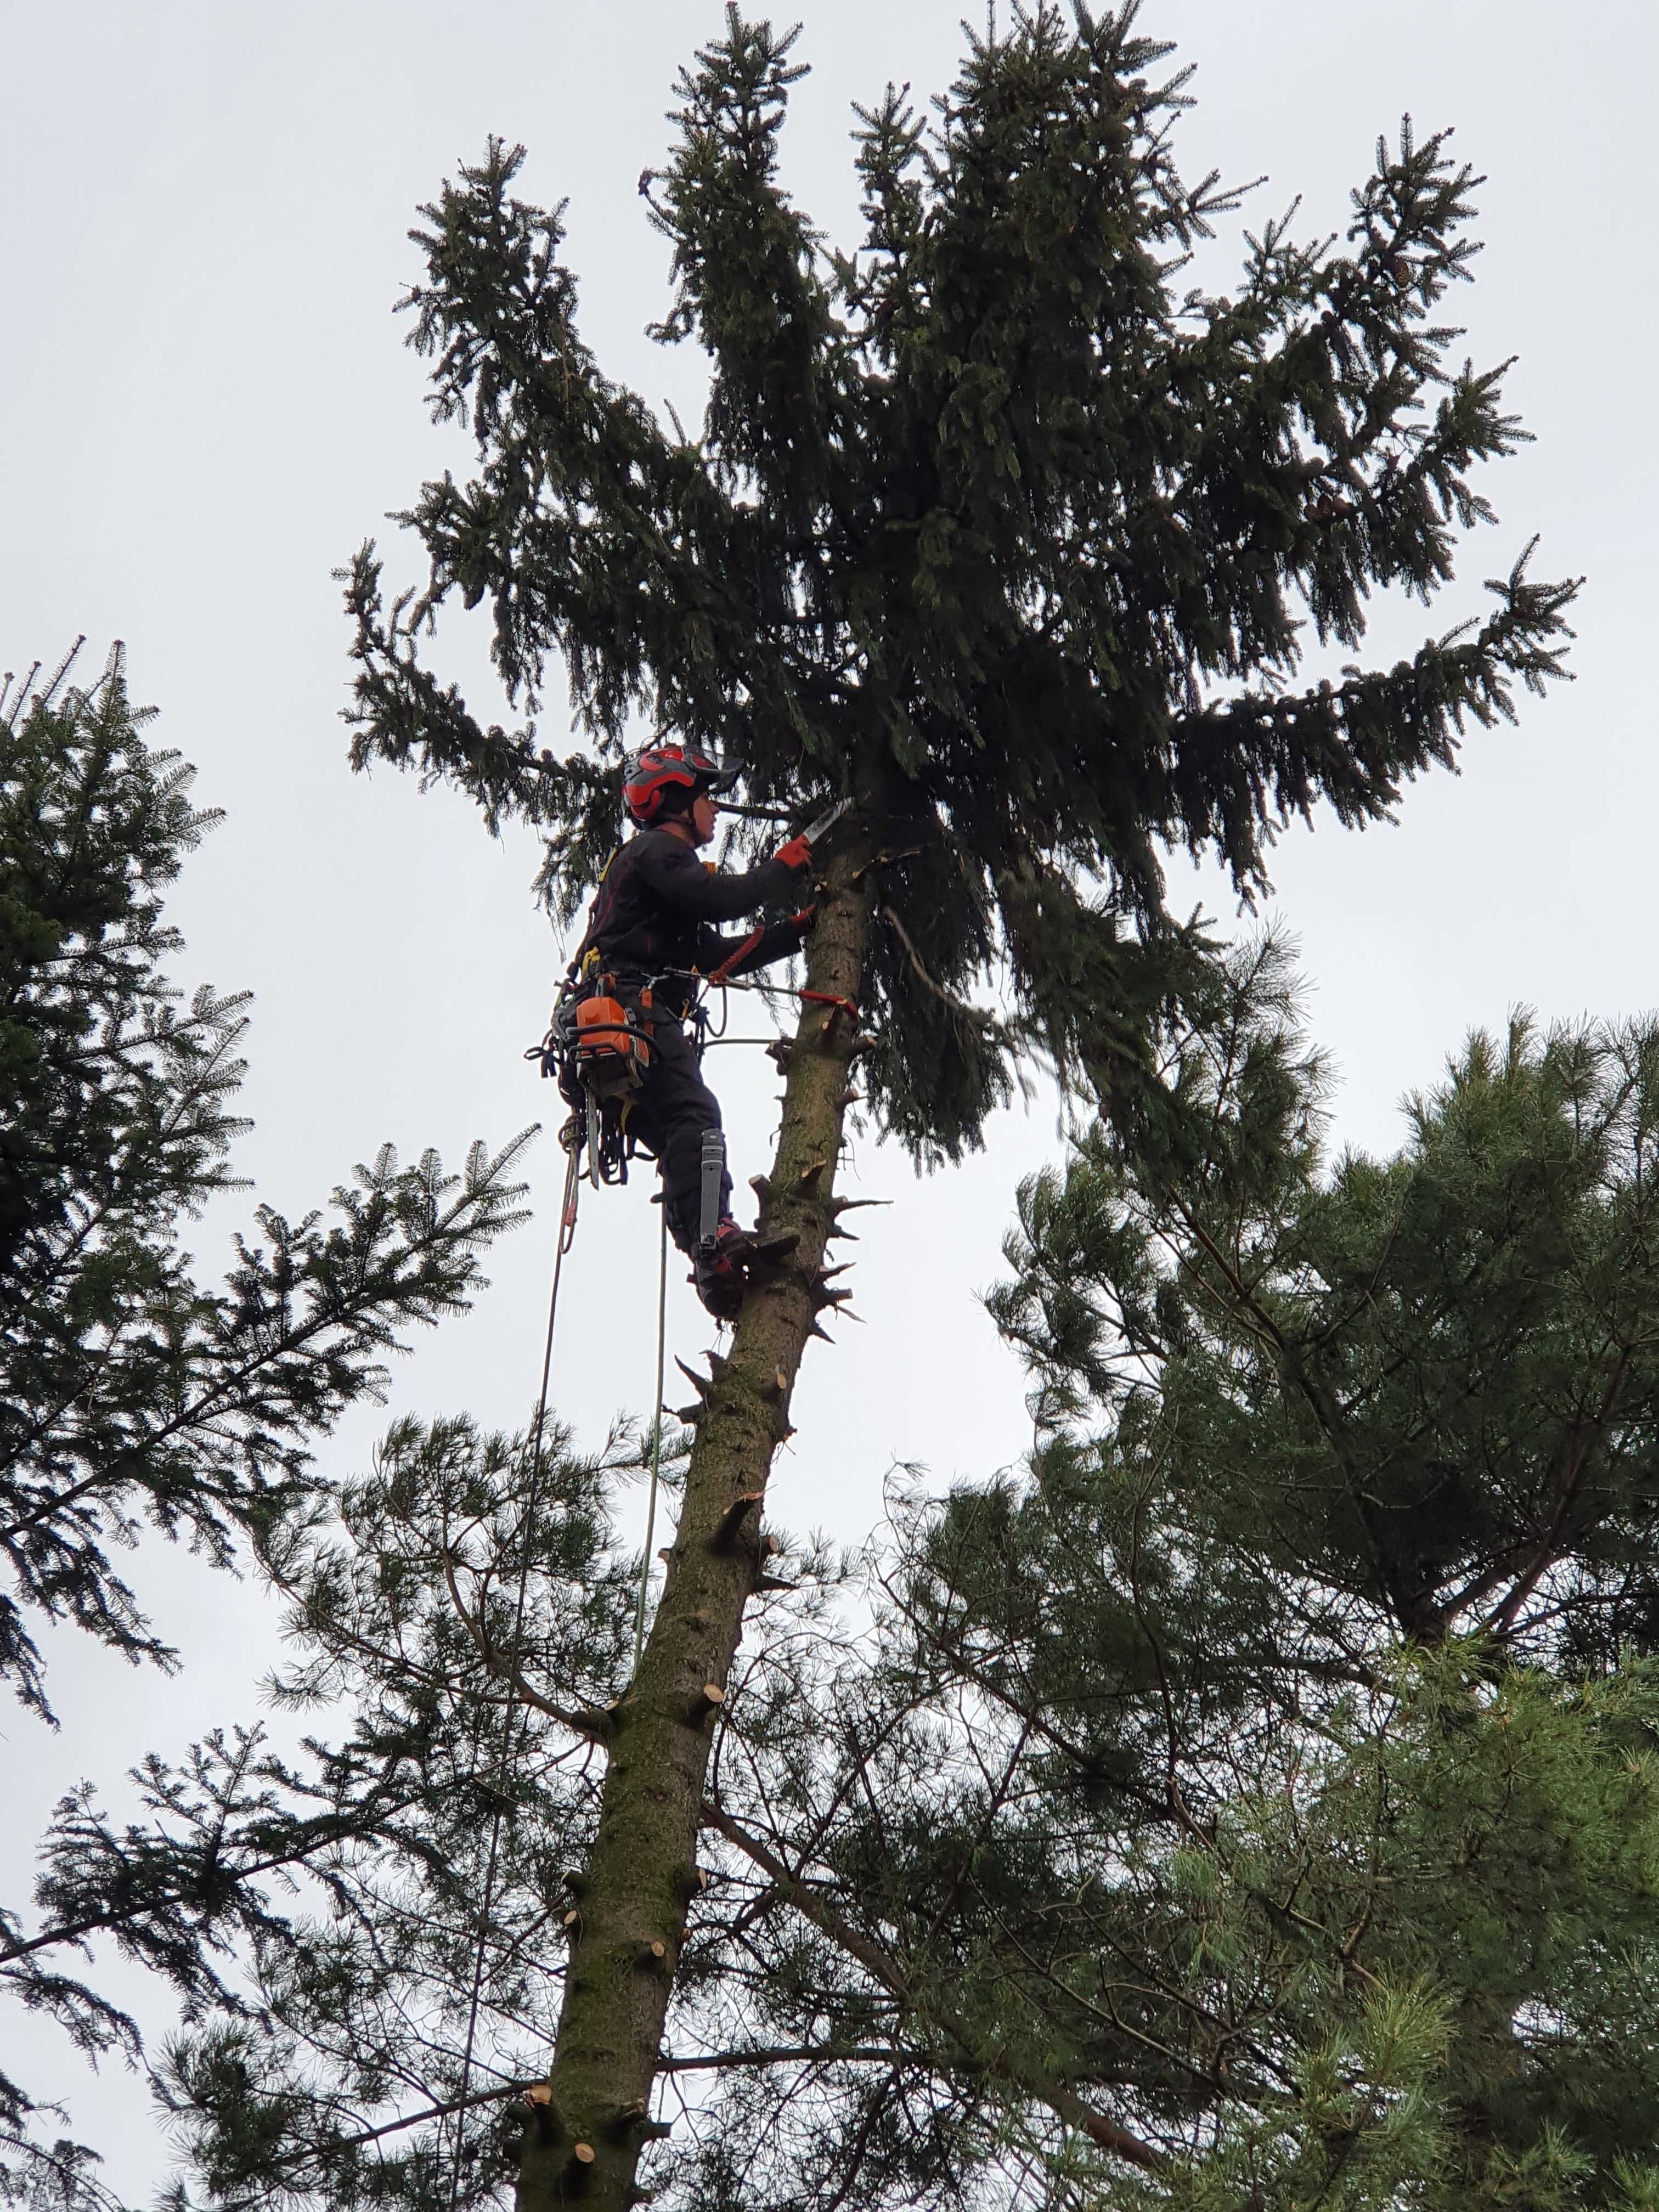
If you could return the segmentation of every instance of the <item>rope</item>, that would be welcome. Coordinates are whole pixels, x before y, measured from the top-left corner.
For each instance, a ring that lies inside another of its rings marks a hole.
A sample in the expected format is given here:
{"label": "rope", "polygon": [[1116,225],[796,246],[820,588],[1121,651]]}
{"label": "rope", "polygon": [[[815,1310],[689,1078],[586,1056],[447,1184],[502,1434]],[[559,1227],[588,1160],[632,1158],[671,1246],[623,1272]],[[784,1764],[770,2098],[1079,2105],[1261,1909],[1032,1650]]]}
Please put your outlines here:
{"label": "rope", "polygon": [[[531,1482],[526,1506],[523,1552],[516,1598],[512,1649],[517,1668],[517,1650],[526,1612],[532,1539],[539,1498],[544,1463],[543,1443],[562,1261],[574,1240],[579,1194],[579,1152],[574,1147],[568,1153],[550,1291],[538,1401],[533,1434]],[[514,1680],[508,1677],[495,1809],[493,1814],[464,2049],[448,2212],[455,2212],[459,2193],[465,2126],[465,2106],[469,2089],[502,1823],[501,1784],[507,1770],[517,1701]]]}
{"label": "rope", "polygon": [[668,1243],[666,1206],[662,1202],[659,1246],[659,1270],[653,1424],[652,1443],[652,1460],[647,1525],[635,1627],[634,1672],[636,1680],[641,1659],[653,1541],[659,1481],[663,1393],[665,1382],[666,1261]]}

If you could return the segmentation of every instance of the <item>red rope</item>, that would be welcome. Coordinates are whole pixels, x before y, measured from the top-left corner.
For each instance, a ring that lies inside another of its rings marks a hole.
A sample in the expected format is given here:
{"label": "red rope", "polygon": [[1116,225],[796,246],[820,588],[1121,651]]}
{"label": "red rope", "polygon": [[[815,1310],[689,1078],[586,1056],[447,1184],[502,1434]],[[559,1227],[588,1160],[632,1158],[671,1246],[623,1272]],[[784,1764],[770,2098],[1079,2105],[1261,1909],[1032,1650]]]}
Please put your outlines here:
{"label": "red rope", "polygon": [[726,986],[734,967],[760,945],[764,933],[763,928],[757,927],[741,940],[727,958],[721,962],[705,979],[711,988]]}
{"label": "red rope", "polygon": [[802,1000],[824,1004],[844,1012],[856,1020],[857,1008],[854,1000],[847,997],[803,988],[797,994]]}

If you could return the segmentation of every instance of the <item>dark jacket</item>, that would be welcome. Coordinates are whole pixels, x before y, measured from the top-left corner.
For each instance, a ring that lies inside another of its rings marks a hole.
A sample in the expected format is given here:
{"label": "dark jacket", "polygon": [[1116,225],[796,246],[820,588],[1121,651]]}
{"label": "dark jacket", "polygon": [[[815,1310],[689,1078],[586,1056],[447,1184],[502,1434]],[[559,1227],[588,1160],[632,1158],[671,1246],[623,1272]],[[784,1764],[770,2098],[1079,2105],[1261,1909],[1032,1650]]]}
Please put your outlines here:
{"label": "dark jacket", "polygon": [[[641,830],[613,855],[602,878],[573,967],[573,975],[593,951],[605,968],[620,976],[653,976],[676,970],[708,974],[737,950],[743,939],[722,937],[715,925],[793,902],[800,882],[796,872],[774,859],[744,874],[720,873],[706,866],[684,841],[666,830]],[[758,944],[732,971],[738,975],[794,951],[802,940],[799,926],[784,921],[769,926]]]}

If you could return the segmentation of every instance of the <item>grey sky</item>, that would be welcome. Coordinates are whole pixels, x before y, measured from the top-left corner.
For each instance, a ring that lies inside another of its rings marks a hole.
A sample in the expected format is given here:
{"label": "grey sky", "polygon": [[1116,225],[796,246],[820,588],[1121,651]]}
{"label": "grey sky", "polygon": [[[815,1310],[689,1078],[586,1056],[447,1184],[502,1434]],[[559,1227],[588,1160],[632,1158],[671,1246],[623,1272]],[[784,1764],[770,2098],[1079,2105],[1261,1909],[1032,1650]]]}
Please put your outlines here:
{"label": "grey sky", "polygon": [[[641,329],[664,306],[665,244],[648,229],[635,180],[661,153],[674,68],[720,21],[714,0],[448,6],[369,0],[252,7],[65,3],[8,9],[1,150],[0,666],[126,638],[135,695],[162,708],[158,736],[199,764],[198,795],[229,817],[189,867],[173,906],[190,946],[179,979],[256,990],[243,1166],[270,1203],[299,1212],[387,1135],[406,1151],[505,1137],[553,1107],[518,1056],[544,1023],[558,949],[528,901],[529,843],[490,844],[460,800],[344,768],[345,630],[330,570],[374,532],[400,581],[416,568],[383,518],[453,453],[424,421],[421,370],[387,309],[415,271],[412,212],[493,130],[531,149],[522,190],[545,204],[566,196],[583,332],[610,374],[695,410],[700,364],[653,348]],[[1656,472],[1650,416],[1659,14],[1634,0],[1594,0],[1573,19],[1534,0],[1149,0],[1143,20],[1200,65],[1182,154],[1188,173],[1270,174],[1253,219],[1302,194],[1308,230],[1338,228],[1379,131],[1455,123],[1460,149],[1485,173],[1477,283],[1453,299],[1479,362],[1519,354],[1509,394],[1539,441],[1489,477],[1501,523],[1477,538],[1435,628],[1468,613],[1534,529],[1540,574],[1588,572],[1572,687],[1524,707],[1520,730],[1471,734],[1459,779],[1438,775],[1409,794],[1399,828],[1350,836],[1325,819],[1279,846],[1277,910],[1301,939],[1316,1031],[1339,1064],[1340,1134],[1374,1146],[1395,1141],[1400,1093],[1432,1079],[1465,1030],[1527,1000],[1548,1016],[1638,1011],[1655,1000],[1650,849],[1659,793],[1646,683]],[[854,1170],[865,1190],[897,1200],[866,1233],[855,1289],[868,1326],[807,1361],[797,1446],[775,1483],[779,1518],[856,1540],[875,1522],[890,1462],[925,1460],[938,1476],[990,1471],[1024,1447],[1020,1379],[974,1301],[995,1273],[1014,1180],[1055,1149],[1048,1113],[1003,1117],[982,1159],[926,1182],[866,1143]],[[246,1711],[272,1631],[256,1594],[172,1559],[140,1561],[189,1662],[172,1685],[58,1643],[62,1737],[0,1716],[13,1785],[5,1897],[20,1896],[27,1839],[59,1789]],[[854,234],[848,107],[892,78],[940,89],[959,51],[957,0],[843,0],[808,9],[787,172],[802,203],[842,242]],[[641,1182],[586,1210],[556,1386],[560,1407],[589,1429],[649,1399],[654,1219]],[[489,1299],[398,1370],[395,1404],[513,1423],[528,1410],[550,1249],[542,1218],[498,1256]],[[767,1152],[773,1084],[758,1056],[727,1053],[717,1066],[742,1173]],[[95,2136],[128,2135],[110,2179],[138,2186],[155,2165],[119,2081],[76,2112]],[[685,1354],[710,1338],[676,1269],[671,1327]],[[479,683],[481,637],[451,629],[454,669]],[[1389,654],[1416,642],[1421,618],[1382,610]],[[27,2078],[71,2094],[76,2066],[37,2060]],[[559,1157],[544,1139],[531,1170],[545,1209]],[[360,1420],[337,1462],[359,1462],[380,1422]],[[1230,912],[1208,875],[1192,891]]]}

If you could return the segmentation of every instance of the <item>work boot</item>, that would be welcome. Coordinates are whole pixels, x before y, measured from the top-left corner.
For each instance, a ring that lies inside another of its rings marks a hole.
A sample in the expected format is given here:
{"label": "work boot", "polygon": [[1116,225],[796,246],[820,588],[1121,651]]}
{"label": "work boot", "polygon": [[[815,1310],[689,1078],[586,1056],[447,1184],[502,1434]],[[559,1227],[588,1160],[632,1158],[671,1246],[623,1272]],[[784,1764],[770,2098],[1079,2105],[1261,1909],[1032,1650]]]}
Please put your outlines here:
{"label": "work boot", "polygon": [[741,1310],[748,1265],[755,1256],[754,1239],[728,1215],[719,1219],[712,1252],[699,1246],[695,1260],[693,1280],[702,1302],[713,1316],[722,1322],[733,1322]]}

